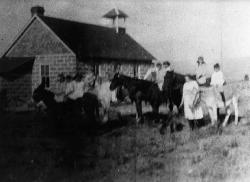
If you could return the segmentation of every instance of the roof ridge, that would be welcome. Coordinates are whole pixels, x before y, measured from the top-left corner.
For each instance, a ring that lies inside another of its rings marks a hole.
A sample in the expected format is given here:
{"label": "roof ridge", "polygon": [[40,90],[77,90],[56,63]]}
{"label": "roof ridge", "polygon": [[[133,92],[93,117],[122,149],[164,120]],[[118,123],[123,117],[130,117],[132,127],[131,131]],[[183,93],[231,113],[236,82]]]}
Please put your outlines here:
{"label": "roof ridge", "polygon": [[57,17],[55,17],[44,15],[45,16],[40,16],[38,17],[42,19],[44,18],[55,19],[53,20],[64,21],[70,23],[80,24],[84,25],[93,26],[100,28],[107,29],[107,30],[111,30],[114,28],[109,27],[96,24],[87,22],[82,22],[74,20],[61,18]]}

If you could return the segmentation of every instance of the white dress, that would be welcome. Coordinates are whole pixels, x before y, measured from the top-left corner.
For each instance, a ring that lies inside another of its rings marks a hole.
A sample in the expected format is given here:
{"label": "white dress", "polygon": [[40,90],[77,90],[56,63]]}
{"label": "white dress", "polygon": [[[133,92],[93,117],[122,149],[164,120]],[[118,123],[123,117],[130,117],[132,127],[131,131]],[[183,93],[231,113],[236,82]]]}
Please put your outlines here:
{"label": "white dress", "polygon": [[199,91],[199,87],[196,81],[189,81],[184,84],[183,89],[184,108],[185,118],[189,120],[200,119],[204,118],[203,117],[203,114],[201,106],[199,106],[192,111],[192,109],[191,109],[193,105],[194,100],[197,92]]}

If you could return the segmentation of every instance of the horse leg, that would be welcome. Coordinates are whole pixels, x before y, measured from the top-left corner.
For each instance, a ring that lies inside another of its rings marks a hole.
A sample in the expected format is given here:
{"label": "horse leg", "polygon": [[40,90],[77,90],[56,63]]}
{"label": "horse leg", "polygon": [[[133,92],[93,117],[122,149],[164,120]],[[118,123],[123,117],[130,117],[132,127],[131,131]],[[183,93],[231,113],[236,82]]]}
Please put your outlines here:
{"label": "horse leg", "polygon": [[154,104],[153,107],[153,118],[155,119],[155,123],[159,123],[159,105],[158,104]]}
{"label": "horse leg", "polygon": [[169,101],[169,111],[172,113],[174,105],[173,106],[173,102],[170,98]]}
{"label": "horse leg", "polygon": [[137,123],[142,122],[143,124],[142,110],[142,105],[141,101],[136,101],[136,105],[137,115],[136,121]]}
{"label": "horse leg", "polygon": [[227,109],[226,113],[226,117],[225,118],[222,126],[225,127],[227,125],[229,118],[231,114],[231,110],[229,109]]}
{"label": "horse leg", "polygon": [[217,113],[217,107],[211,106],[213,107],[209,107],[208,110],[211,121],[211,125],[214,126],[216,123],[218,118]]}
{"label": "horse leg", "polygon": [[233,97],[232,102],[234,107],[235,115],[235,125],[238,125],[239,109],[238,108],[238,98],[237,97]]}
{"label": "horse leg", "polygon": [[137,119],[137,123],[141,122],[141,123],[145,122],[143,121],[142,110],[142,105],[141,94],[139,91],[136,95],[136,100],[135,104],[136,102],[136,107],[138,118]]}

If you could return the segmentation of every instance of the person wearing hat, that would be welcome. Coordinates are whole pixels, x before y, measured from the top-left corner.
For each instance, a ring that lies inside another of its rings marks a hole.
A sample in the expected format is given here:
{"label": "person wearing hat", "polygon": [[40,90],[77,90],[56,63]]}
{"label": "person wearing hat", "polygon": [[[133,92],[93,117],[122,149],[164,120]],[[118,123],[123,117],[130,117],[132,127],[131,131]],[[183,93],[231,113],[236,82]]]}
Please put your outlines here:
{"label": "person wearing hat", "polygon": [[58,102],[63,102],[64,100],[66,86],[65,77],[63,73],[59,73],[61,74],[58,74],[58,77],[56,85],[55,96],[55,100]]}
{"label": "person wearing hat", "polygon": [[196,80],[200,86],[204,86],[206,85],[207,75],[207,67],[203,57],[201,56],[199,57],[198,58],[197,62],[198,66],[196,72]]}

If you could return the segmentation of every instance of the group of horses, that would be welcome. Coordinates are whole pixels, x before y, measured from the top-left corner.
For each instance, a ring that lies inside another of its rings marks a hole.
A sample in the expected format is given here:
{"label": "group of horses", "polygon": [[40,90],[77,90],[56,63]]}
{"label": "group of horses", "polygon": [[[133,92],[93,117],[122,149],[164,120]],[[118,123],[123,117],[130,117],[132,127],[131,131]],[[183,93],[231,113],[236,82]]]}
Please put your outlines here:
{"label": "group of horses", "polygon": [[[110,91],[121,88],[126,89],[126,93],[130,100],[136,104],[136,119],[137,123],[143,123],[144,121],[142,109],[142,101],[148,103],[152,106],[153,122],[158,123],[160,122],[159,111],[159,107],[164,103],[168,105],[169,109],[169,115],[172,115],[174,106],[175,105],[181,114],[184,108],[179,108],[182,98],[182,91],[185,80],[185,75],[179,74],[169,70],[165,75],[162,90],[159,89],[158,85],[154,82],[131,77],[116,73],[111,81],[109,88],[106,86],[104,87]],[[98,97],[98,94],[88,92],[84,93],[83,97],[76,100],[70,106],[68,102],[57,103],[54,98],[54,93],[46,89],[45,88],[45,84],[43,82],[33,91],[33,100],[38,103],[38,102],[43,101],[47,108],[49,114],[56,120],[60,120],[64,115],[70,111],[75,115],[81,115],[83,111],[89,120],[93,125],[98,124],[98,122],[102,120],[103,115],[100,116],[100,108],[102,107],[102,103]],[[218,118],[218,109],[224,107],[223,102],[218,98],[218,94],[212,87],[202,88],[199,94],[200,98],[199,102],[206,108],[210,117],[212,125],[216,125]],[[237,92],[232,91],[227,100],[225,105],[230,106],[226,111],[226,116],[222,125],[225,127],[233,110],[235,114],[235,124],[238,124],[238,97]],[[162,120],[162,125],[161,130],[167,126],[166,120]],[[226,92],[231,89],[225,89]],[[229,94],[225,93],[226,97]]]}
{"label": "group of horses", "polygon": [[[130,98],[132,102],[135,102],[137,114],[137,122],[144,122],[142,110],[142,101],[149,103],[152,107],[153,114],[155,122],[159,122],[159,108],[161,104],[168,104],[169,110],[169,115],[172,115],[173,111],[174,105],[177,106],[178,113],[182,113],[183,109],[182,107],[179,107],[181,103],[182,98],[183,86],[185,82],[185,75],[177,73],[173,71],[168,71],[165,76],[163,85],[161,91],[155,82],[133,78],[117,73],[114,77],[111,82],[110,89],[112,90],[123,87],[123,88],[127,89]],[[210,117],[212,125],[220,124],[218,121],[219,109],[224,108],[224,104],[220,96],[219,92],[217,92],[215,88],[211,87],[201,87],[199,93],[199,101],[198,105],[202,105],[205,114],[207,113]],[[238,109],[239,95],[238,91],[229,85],[225,85],[226,106],[225,113],[226,115],[222,124],[222,126],[226,126],[228,122],[230,116],[234,111],[235,119],[235,124],[238,125]],[[167,120],[163,120],[162,123],[161,132],[167,125]],[[171,124],[171,122],[168,123]]]}

